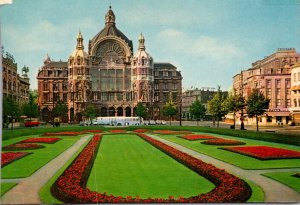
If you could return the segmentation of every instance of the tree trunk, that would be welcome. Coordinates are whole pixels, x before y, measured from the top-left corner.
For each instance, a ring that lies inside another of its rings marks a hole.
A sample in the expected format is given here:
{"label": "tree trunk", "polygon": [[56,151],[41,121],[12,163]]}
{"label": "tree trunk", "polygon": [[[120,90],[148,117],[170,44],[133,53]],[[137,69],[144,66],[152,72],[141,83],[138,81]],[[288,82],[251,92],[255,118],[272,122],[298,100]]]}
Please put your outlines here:
{"label": "tree trunk", "polygon": [[141,117],[139,117],[139,120],[141,126]]}
{"label": "tree trunk", "polygon": [[171,127],[171,115],[169,115],[169,124]]}
{"label": "tree trunk", "polygon": [[30,128],[32,128],[32,118],[30,116]]}
{"label": "tree trunk", "polygon": [[234,120],[233,124],[234,122],[233,126],[233,129],[235,129],[235,123],[236,125],[235,116],[235,111],[233,114]]}
{"label": "tree trunk", "polygon": [[219,116],[217,119],[217,128],[219,128]]}
{"label": "tree trunk", "polygon": [[258,133],[258,116],[256,114],[256,129]]}
{"label": "tree trunk", "polygon": [[197,126],[199,126],[199,119],[197,119]]}

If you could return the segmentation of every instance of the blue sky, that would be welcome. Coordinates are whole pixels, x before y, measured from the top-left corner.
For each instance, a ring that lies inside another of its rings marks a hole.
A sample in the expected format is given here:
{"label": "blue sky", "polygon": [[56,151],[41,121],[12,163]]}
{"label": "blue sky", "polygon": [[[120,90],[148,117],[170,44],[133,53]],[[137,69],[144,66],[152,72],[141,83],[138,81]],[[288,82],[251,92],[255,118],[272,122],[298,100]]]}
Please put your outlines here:
{"label": "blue sky", "polygon": [[79,30],[83,33],[86,52],[88,47],[88,40],[94,37],[104,26],[104,17],[110,4],[116,16],[116,26],[133,42],[135,52],[137,48],[137,40],[140,33],[144,34],[146,41],[146,49],[152,56],[155,62],[169,62],[173,64],[182,72],[184,89],[194,87],[216,87],[221,84],[221,90],[226,90],[232,85],[232,77],[243,69],[251,68],[251,63],[273,53],[279,48],[295,48],[300,53],[300,0],[161,0],[28,0],[13,0],[13,4],[1,7],[1,34],[4,50],[12,54],[18,64],[20,73],[22,67],[26,65],[30,67],[31,89],[37,89],[36,75],[47,53],[55,61],[61,60],[66,61],[76,46],[76,37]]}

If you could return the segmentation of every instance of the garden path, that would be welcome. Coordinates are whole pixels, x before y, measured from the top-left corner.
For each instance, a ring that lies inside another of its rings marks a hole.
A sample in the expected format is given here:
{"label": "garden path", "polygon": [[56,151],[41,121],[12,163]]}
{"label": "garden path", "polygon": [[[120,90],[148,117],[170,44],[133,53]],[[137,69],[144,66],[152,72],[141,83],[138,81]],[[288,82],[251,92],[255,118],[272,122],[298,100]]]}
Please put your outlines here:
{"label": "garden path", "polygon": [[[300,202],[300,194],[289,187],[267,177],[260,175],[260,172],[264,172],[262,170],[256,171],[258,170],[247,170],[243,169],[214,158],[194,151],[178,144],[166,140],[161,138],[154,135],[146,134],[149,136],[166,144],[184,152],[197,158],[207,163],[212,164],[217,167],[225,170],[230,173],[253,182],[260,186],[263,190],[265,194],[265,202],[277,202],[275,203],[284,202]],[[283,169],[272,169],[272,171],[283,171]],[[288,171],[285,168],[284,171]],[[294,169],[288,169],[292,171]]]}
{"label": "garden path", "polygon": [[91,138],[91,134],[83,137],[79,140],[73,145],[57,157],[41,168],[28,178],[23,178],[20,183],[7,192],[1,199],[0,204],[40,204],[42,203],[39,198],[39,191],[46,182],[66,163],[80,148],[87,140]]}

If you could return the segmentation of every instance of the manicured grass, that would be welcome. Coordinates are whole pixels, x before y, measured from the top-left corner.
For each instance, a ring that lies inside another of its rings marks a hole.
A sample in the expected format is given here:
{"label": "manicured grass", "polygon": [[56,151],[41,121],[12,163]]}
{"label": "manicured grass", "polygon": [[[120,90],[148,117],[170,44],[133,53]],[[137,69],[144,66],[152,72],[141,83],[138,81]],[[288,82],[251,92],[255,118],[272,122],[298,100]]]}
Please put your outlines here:
{"label": "manicured grass", "polygon": [[1,197],[8,191],[14,187],[14,186],[18,184],[16,183],[1,183],[0,187],[1,185]]}
{"label": "manicured grass", "polygon": [[118,135],[104,135],[89,178],[87,183],[87,187],[98,192],[104,192],[118,196],[139,196],[143,198],[152,197],[161,197],[166,198],[171,195],[175,197],[182,196],[186,197],[208,192],[214,188],[213,184],[207,180],[173,159],[135,135],[124,134]]}
{"label": "manicured grass", "polygon": [[89,140],[87,140],[80,148],[65,164],[62,168],[57,171],[45,185],[41,188],[39,192],[39,196],[43,204],[62,204],[64,203],[57,199],[53,196],[52,195],[50,190],[52,185],[57,179],[71,163],[78,155],[89,142]]}
{"label": "manicured grass", "polygon": [[261,187],[252,182],[248,180],[244,179],[249,185],[251,187],[252,193],[251,197],[248,199],[247,203],[253,202],[254,203],[259,203],[264,202],[265,196],[264,192]]}
{"label": "manicured grass", "polygon": [[300,193],[300,178],[295,177],[291,175],[297,174],[296,173],[298,172],[273,172],[271,173],[267,173],[263,174],[263,175],[273,179],[282,183],[290,187],[296,191]]}
{"label": "manicured grass", "polygon": [[[29,176],[60,154],[81,138],[77,136],[73,136],[71,137],[62,137],[62,139],[54,144],[42,144],[46,147],[42,149],[31,150],[32,154],[24,158],[18,160],[6,166],[1,169],[2,174],[1,178],[21,178]],[[30,136],[26,137],[21,137],[3,141],[3,145],[5,145],[17,142],[26,139],[30,137],[38,137],[36,136]]]}
{"label": "manicured grass", "polygon": [[293,145],[300,146],[300,135],[292,135],[276,133],[259,132],[247,130],[240,130],[236,129],[236,130],[220,128],[203,127],[199,126],[132,126],[126,129],[130,130],[141,129],[146,128],[144,129],[159,130],[184,130],[196,132],[210,133],[215,134],[225,135],[242,138],[259,140],[263,141],[280,143]]}
{"label": "manicured grass", "polygon": [[[208,155],[226,162],[237,166],[246,169],[260,169],[279,168],[283,168],[300,167],[300,159],[287,159],[265,160],[261,160],[240,154],[224,150],[218,148],[223,146],[215,145],[206,145],[202,144],[198,141],[189,141],[176,136],[177,135],[157,135],[164,139],[174,142],[198,152]],[[297,146],[261,141],[249,139],[240,138],[227,136],[215,134],[210,134],[217,137],[229,139],[237,139],[242,142],[245,142],[247,146],[254,145],[261,145],[270,146],[287,149],[298,151],[300,151],[300,148]],[[201,134],[207,134],[206,132]]]}

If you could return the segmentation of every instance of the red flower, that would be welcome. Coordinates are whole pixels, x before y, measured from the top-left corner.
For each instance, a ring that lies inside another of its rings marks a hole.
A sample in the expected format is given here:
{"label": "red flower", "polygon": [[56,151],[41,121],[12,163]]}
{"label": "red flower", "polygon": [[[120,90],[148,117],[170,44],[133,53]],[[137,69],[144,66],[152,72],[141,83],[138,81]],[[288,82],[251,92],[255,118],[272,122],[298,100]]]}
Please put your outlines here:
{"label": "red flower", "polygon": [[218,138],[213,136],[207,135],[202,135],[196,134],[194,135],[187,135],[180,137],[182,138],[193,141],[196,140],[201,140],[212,139],[216,139]]}
{"label": "red flower", "polygon": [[140,133],[144,133],[149,131],[149,129],[135,129],[137,130],[133,130],[133,132]]}
{"label": "red flower", "polygon": [[32,154],[29,152],[5,152],[1,154],[1,167],[3,167],[14,161],[15,161],[21,158],[26,156],[27,155]]}
{"label": "red flower", "polygon": [[300,152],[296,151],[279,148],[272,147],[266,146],[244,146],[240,147],[234,147],[220,148],[226,150],[242,154],[256,158],[263,160],[273,159],[277,159],[296,158],[300,158]]}
{"label": "red flower", "polygon": [[180,131],[166,130],[155,130],[157,131],[153,131],[153,133],[158,134],[166,135],[173,134],[171,135],[180,134],[190,134],[193,132],[189,131]]}
{"label": "red flower", "polygon": [[111,133],[126,133],[128,131],[124,130],[110,130]]}
{"label": "red flower", "polygon": [[2,150],[7,151],[11,151],[24,150],[37,149],[44,148],[45,146],[37,144],[29,143],[14,143],[16,144],[11,144],[3,147]]}
{"label": "red flower", "polygon": [[232,140],[219,138],[217,139],[213,139],[202,142],[201,142],[202,144],[213,145],[243,145],[247,143],[245,143],[240,141],[234,140]]}
{"label": "red flower", "polygon": [[43,138],[37,137],[39,138],[30,138],[22,141],[19,143],[45,143],[52,144],[62,139],[60,138]]}

